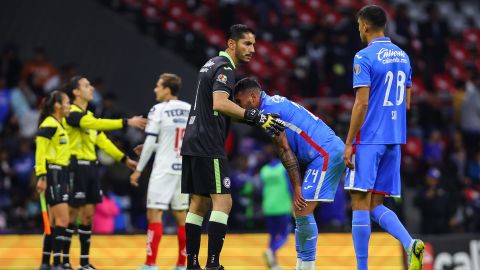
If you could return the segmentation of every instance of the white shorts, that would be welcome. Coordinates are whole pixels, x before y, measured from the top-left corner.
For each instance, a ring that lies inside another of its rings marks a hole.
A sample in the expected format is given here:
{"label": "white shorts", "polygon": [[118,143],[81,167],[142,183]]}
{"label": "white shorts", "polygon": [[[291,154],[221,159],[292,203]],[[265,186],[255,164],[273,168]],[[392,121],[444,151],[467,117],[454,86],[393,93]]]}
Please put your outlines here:
{"label": "white shorts", "polygon": [[147,209],[153,209],[168,210],[170,205],[172,210],[187,210],[189,206],[189,194],[181,194],[181,175],[173,174],[165,172],[160,172],[156,173],[152,173],[149,182],[147,194]]}

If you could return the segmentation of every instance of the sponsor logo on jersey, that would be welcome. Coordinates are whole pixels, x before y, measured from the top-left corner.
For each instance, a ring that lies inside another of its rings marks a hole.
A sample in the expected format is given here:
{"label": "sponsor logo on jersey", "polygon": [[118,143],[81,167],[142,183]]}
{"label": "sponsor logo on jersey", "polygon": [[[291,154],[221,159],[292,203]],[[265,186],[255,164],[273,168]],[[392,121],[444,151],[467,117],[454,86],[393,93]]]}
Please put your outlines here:
{"label": "sponsor logo on jersey", "polygon": [[225,188],[229,189],[231,185],[231,182],[229,177],[225,177],[223,180],[223,184],[225,187]]}
{"label": "sponsor logo on jersey", "polygon": [[217,78],[217,81],[222,83],[225,84],[226,84],[228,79],[226,75],[222,74],[219,74]]}
{"label": "sponsor logo on jersey", "polygon": [[78,199],[82,199],[86,197],[84,192],[76,192],[74,196],[74,198]]}
{"label": "sponsor logo on jersey", "polygon": [[284,101],[285,99],[286,98],[278,95],[275,95],[271,97],[271,100],[276,103],[279,103]]}
{"label": "sponsor logo on jersey", "polygon": [[175,123],[185,123],[188,121],[186,119],[182,118],[174,118],[172,121]]}
{"label": "sponsor logo on jersey", "polygon": [[172,167],[173,170],[180,171],[182,170],[182,164],[180,163],[173,163],[171,167]]}
{"label": "sponsor logo on jersey", "polygon": [[203,67],[200,70],[201,73],[208,72],[209,68],[215,64],[213,60],[211,59],[206,63],[205,63]]}
{"label": "sponsor logo on jersey", "polygon": [[383,63],[381,64],[398,63],[407,63],[407,59],[406,58],[407,56],[405,52],[400,50],[394,50],[385,48],[381,48],[377,53],[377,59]]}

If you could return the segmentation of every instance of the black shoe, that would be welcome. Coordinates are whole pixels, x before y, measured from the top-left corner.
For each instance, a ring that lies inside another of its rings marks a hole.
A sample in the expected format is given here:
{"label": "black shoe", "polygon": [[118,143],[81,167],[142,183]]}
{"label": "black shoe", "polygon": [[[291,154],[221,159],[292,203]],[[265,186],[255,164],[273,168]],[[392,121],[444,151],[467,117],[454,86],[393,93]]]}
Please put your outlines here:
{"label": "black shoe", "polygon": [[68,263],[63,263],[63,268],[66,270],[73,270],[73,269],[70,263],[66,262]]}
{"label": "black shoe", "polygon": [[225,269],[221,264],[220,266],[208,268],[206,266],[205,270],[225,270]]}
{"label": "black shoe", "polygon": [[51,270],[51,265],[47,264],[41,264],[40,268],[38,269],[41,270]]}

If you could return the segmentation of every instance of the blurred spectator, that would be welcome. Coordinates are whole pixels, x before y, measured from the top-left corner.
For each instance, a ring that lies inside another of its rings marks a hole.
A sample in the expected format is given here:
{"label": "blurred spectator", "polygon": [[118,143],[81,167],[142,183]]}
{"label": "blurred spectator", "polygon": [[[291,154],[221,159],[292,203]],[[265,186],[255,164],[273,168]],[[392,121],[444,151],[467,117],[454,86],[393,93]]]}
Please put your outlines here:
{"label": "blurred spectator", "polygon": [[94,114],[100,114],[103,109],[102,106],[103,100],[103,96],[106,92],[106,86],[104,80],[101,78],[96,78],[92,80],[92,86],[94,87],[93,98],[89,104],[89,106],[92,106],[91,111],[96,113]]}
{"label": "blurred spectator", "polygon": [[17,120],[19,125],[19,132],[22,137],[29,138],[33,137],[36,132],[37,128],[37,124],[39,115],[39,111],[35,107],[37,97],[35,95],[30,89],[26,83],[20,83],[20,85],[12,89],[11,96],[11,105],[13,113]]}
{"label": "blurred spectator", "polygon": [[278,269],[278,265],[276,253],[278,249],[282,247],[286,242],[292,228],[292,193],[286,170],[279,159],[273,155],[274,147],[270,144],[268,148],[271,149],[270,153],[265,153],[272,155],[272,159],[260,169],[260,178],[263,184],[262,201],[262,210],[265,217],[269,236],[269,248],[264,252],[269,269]]}
{"label": "blurred spectator", "polygon": [[258,15],[260,23],[260,33],[264,32],[268,30],[270,26],[270,22],[271,14],[275,14],[275,21],[274,30],[278,31],[282,29],[283,23],[283,11],[282,6],[279,0],[255,0],[251,2],[256,3],[258,11]]}
{"label": "blurred spectator", "polygon": [[464,141],[467,146],[467,156],[470,160],[479,148],[480,144],[480,73],[476,73],[473,79],[474,85],[473,83],[474,88],[469,90],[465,93],[465,97],[462,104],[461,117],[461,127],[463,134]]}
{"label": "blurred spectator", "polygon": [[21,80],[28,83],[31,88],[32,88],[36,95],[41,96],[45,95],[48,91],[52,90],[60,85],[59,71],[54,66],[54,65],[49,62],[45,49],[41,47],[36,47],[33,51],[33,58],[28,62],[24,65],[21,75]]}
{"label": "blurred spectator", "polygon": [[0,77],[0,133],[2,132],[4,127],[6,124],[7,120],[10,115],[11,105],[10,107],[11,99],[11,93],[10,89],[6,88],[6,81],[4,77]]}
{"label": "blurred spectator", "polygon": [[347,224],[347,198],[345,190],[343,189],[344,181],[341,181],[337,189],[334,200],[333,202],[319,204],[319,206],[315,211],[315,215],[319,229],[319,231],[330,231],[341,232],[346,231],[350,224]]}
{"label": "blurred spectator", "polygon": [[313,96],[317,95],[319,91],[319,87],[325,83],[326,77],[326,58],[327,54],[326,35],[324,29],[317,29],[309,40],[306,45],[306,51],[308,59],[308,64],[307,79],[303,81],[306,83],[302,90],[303,91],[302,95],[306,97]]}
{"label": "blurred spectator", "polygon": [[453,99],[453,119],[456,126],[459,127],[461,123],[462,110],[463,104],[465,97],[466,86],[465,81],[461,80],[459,80],[455,82],[455,88],[452,99]]}
{"label": "blurred spectator", "polygon": [[443,162],[444,152],[444,147],[445,149],[442,139],[442,135],[440,131],[438,130],[433,130],[430,134],[428,139],[425,144],[424,148],[423,157],[428,164],[431,165],[439,165]]}
{"label": "blurred spectator", "polygon": [[115,230],[115,218],[119,213],[119,209],[116,204],[114,200],[103,194],[102,198],[102,202],[96,205],[92,229],[94,233],[107,234],[113,234]]}
{"label": "blurred spectator", "polygon": [[388,34],[397,45],[407,52],[408,55],[411,55],[411,43],[413,38],[414,26],[413,22],[409,16],[409,11],[407,3],[399,3],[396,9],[395,19],[391,21],[388,27]]}
{"label": "blurred spectator", "polygon": [[30,183],[32,178],[32,174],[34,167],[35,163],[35,159],[34,152],[31,148],[31,143],[29,139],[22,139],[19,145],[18,154],[13,158],[12,165],[16,181],[15,180],[15,185],[19,187],[21,190],[28,191]]}
{"label": "blurred spectator", "polygon": [[0,57],[0,77],[4,77],[6,80],[6,87],[10,88],[17,85],[19,81],[22,65],[19,59],[18,54],[18,49],[16,45],[12,44],[8,44],[4,46],[2,53]]}
{"label": "blurred spectator", "polygon": [[451,216],[451,212],[449,211],[452,207],[449,194],[442,186],[440,182],[441,180],[441,172],[436,168],[432,167],[428,171],[425,178],[425,186],[417,194],[415,198],[415,204],[419,209],[421,213],[421,232],[424,234],[438,234],[447,233],[450,231],[449,224]]}
{"label": "blurred spectator", "polygon": [[468,161],[467,166],[467,171],[466,175],[469,179],[469,184],[476,187],[480,188],[480,151],[478,151],[475,156],[474,159]]}
{"label": "blurred spectator", "polygon": [[68,63],[61,66],[60,69],[60,77],[61,85],[63,85],[69,82],[69,80],[75,76],[79,75],[78,68],[77,64],[72,62],[73,63]]}
{"label": "blurred spectator", "polygon": [[456,174],[457,178],[463,181],[465,177],[466,169],[467,158],[466,155],[466,150],[463,141],[462,135],[460,131],[456,130],[453,135],[452,148],[451,152],[450,157],[451,162],[454,164],[456,170]]}
{"label": "blurred spectator", "polygon": [[240,155],[235,158],[234,167],[231,173],[231,190],[233,203],[230,214],[231,218],[231,228],[238,228],[238,225],[243,228],[248,227],[253,227],[253,217],[254,213],[253,204],[253,191],[254,193],[253,175],[248,165],[248,156]]}
{"label": "blurred spectator", "polygon": [[423,55],[425,58],[428,68],[425,73],[427,76],[426,80],[431,80],[434,73],[440,73],[444,71],[445,67],[445,62],[448,51],[447,41],[450,36],[449,26],[446,19],[444,19],[439,10],[436,3],[429,3],[425,10],[428,15],[428,19],[426,21],[419,25],[420,34],[420,38],[422,42]]}
{"label": "blurred spectator", "polygon": [[0,210],[8,209],[11,205],[11,196],[10,192],[11,192],[12,177],[14,173],[9,163],[9,156],[8,152],[4,149],[0,149]]}

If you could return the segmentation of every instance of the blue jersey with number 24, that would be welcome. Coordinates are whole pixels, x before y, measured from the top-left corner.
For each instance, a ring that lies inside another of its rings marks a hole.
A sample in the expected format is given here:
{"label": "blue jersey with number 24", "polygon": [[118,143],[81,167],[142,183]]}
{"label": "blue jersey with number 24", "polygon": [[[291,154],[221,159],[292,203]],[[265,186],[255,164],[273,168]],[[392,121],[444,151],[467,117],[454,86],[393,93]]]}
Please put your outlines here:
{"label": "blue jersey with number 24", "polygon": [[369,101],[368,110],[363,124],[355,141],[356,144],[404,144],[406,141],[406,88],[411,87],[412,83],[411,78],[412,72],[408,55],[388,38],[384,37],[372,40],[370,44],[365,48],[359,51],[354,57],[353,80],[353,88],[356,89],[360,87],[370,87]]}

